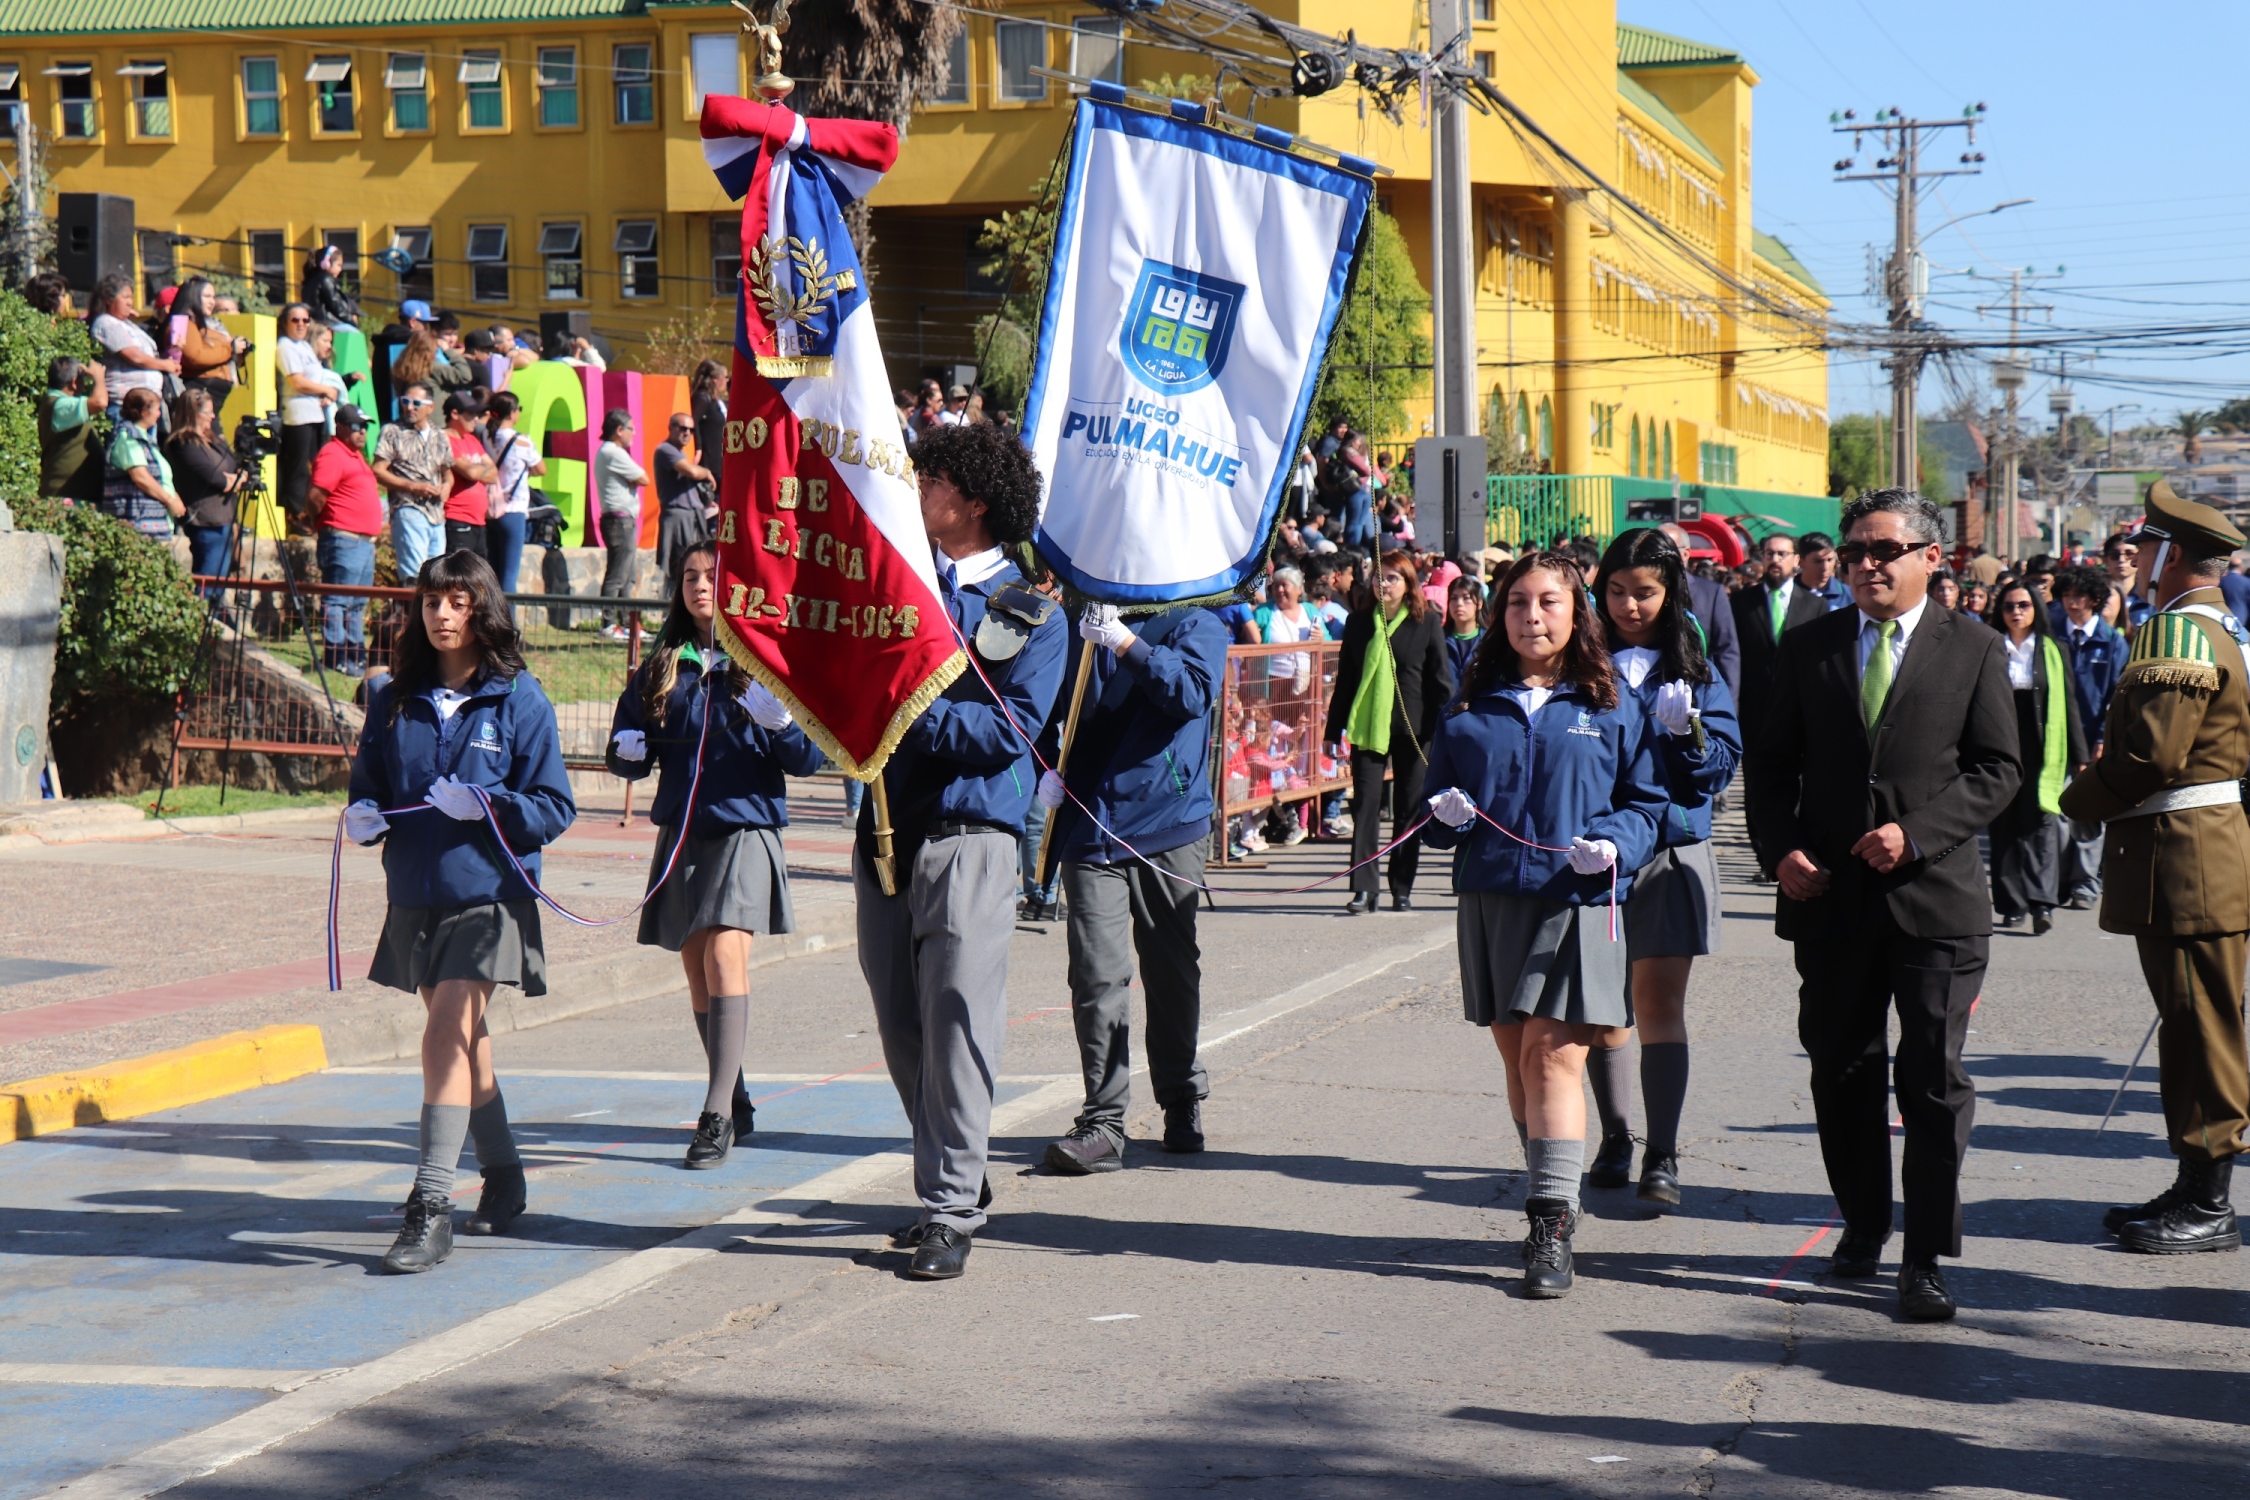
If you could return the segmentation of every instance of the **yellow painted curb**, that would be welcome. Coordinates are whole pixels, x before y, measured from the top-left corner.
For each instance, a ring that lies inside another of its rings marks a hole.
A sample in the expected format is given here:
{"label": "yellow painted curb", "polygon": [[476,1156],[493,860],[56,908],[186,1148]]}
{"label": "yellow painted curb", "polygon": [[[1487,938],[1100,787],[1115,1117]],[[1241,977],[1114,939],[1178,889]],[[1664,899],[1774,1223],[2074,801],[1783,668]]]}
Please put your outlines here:
{"label": "yellow painted curb", "polygon": [[0,1144],[170,1109],[321,1071],[327,1066],[321,1030],[314,1025],[279,1025],[226,1035],[185,1047],[87,1069],[0,1086]]}

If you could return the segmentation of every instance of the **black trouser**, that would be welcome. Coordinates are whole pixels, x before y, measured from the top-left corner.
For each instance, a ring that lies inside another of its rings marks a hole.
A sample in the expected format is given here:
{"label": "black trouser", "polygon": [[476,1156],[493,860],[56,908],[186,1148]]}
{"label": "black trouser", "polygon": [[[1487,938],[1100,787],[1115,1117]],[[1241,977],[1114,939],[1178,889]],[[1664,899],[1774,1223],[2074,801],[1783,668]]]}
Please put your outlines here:
{"label": "black trouser", "polygon": [[1894,1004],[1902,1027],[1895,1063],[1895,1094],[1905,1134],[1902,1174],[1906,1257],[1917,1258],[1961,1254],[1960,1170],[1968,1148],[1975,1109],[1974,1087],[1960,1061],[1968,1017],[1987,966],[1989,937],[1914,937],[1901,932],[1880,907],[1856,931],[1797,939],[1794,954],[1801,979],[1799,1037],[1808,1055],[1820,1145],[1832,1190],[1847,1228],[1887,1235],[1893,1211],[1887,1016]]}
{"label": "black trouser", "polygon": [[486,530],[484,523],[469,523],[448,519],[445,524],[446,537],[444,549],[448,552],[466,550],[489,560]]}
{"label": "black trouser", "polygon": [[[1395,725],[1391,748],[1387,756],[1354,748],[1351,755],[1353,839],[1352,856],[1354,867],[1351,889],[1356,893],[1374,893],[1379,887],[1372,859],[1381,843],[1378,834],[1386,763],[1391,767],[1391,813],[1393,832],[1410,825],[1419,812],[1425,763],[1402,727]],[[1418,835],[1398,845],[1388,857],[1388,884],[1394,895],[1410,895],[1418,872],[1420,840]]]}
{"label": "black trouser", "polygon": [[328,438],[324,425],[318,422],[282,426],[278,459],[279,502],[290,517],[306,517],[310,507],[310,478],[313,461]]}

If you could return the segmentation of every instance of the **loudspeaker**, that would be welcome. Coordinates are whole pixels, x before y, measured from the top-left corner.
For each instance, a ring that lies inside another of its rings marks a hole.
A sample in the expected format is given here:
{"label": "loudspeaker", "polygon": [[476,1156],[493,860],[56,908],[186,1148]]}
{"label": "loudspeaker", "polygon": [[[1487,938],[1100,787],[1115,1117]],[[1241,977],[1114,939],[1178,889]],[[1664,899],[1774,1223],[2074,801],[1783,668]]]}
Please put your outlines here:
{"label": "loudspeaker", "polygon": [[135,273],[135,204],[132,198],[102,193],[62,193],[58,195],[57,267],[76,291],[87,295],[102,277],[115,271],[130,277]]}
{"label": "loudspeaker", "polygon": [[540,313],[539,328],[542,351],[551,354],[560,348],[566,350],[571,338],[592,338],[591,313],[584,311],[549,311]]}

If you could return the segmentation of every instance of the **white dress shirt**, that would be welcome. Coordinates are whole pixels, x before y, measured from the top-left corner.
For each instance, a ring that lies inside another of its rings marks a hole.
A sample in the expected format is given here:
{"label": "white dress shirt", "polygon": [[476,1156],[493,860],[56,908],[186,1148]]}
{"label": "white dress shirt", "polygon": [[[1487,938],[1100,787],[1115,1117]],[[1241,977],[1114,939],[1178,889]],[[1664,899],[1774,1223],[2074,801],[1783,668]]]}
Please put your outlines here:
{"label": "white dress shirt", "polygon": [[1613,653],[1613,664],[1624,677],[1631,688],[1638,690],[1659,661],[1657,650],[1646,647],[1626,647]]}
{"label": "white dress shirt", "polygon": [[987,550],[959,559],[948,558],[940,549],[935,554],[936,567],[942,580],[949,572],[953,575],[955,588],[972,586],[992,577],[1009,564],[1004,547],[996,546]]}
{"label": "white dress shirt", "polygon": [[[1893,684],[1910,639],[1929,606],[1926,595],[1923,600],[1895,620],[1898,628],[1889,642]],[[1857,641],[1857,661],[1863,678],[1869,657],[1879,636],[1878,630],[1879,622],[1861,610],[1861,624]]]}
{"label": "white dress shirt", "polygon": [[2041,637],[2035,631],[2026,635],[2021,645],[2011,642],[2006,643],[2007,667],[2011,689],[2032,689],[2035,685],[2035,656],[2039,648]]}

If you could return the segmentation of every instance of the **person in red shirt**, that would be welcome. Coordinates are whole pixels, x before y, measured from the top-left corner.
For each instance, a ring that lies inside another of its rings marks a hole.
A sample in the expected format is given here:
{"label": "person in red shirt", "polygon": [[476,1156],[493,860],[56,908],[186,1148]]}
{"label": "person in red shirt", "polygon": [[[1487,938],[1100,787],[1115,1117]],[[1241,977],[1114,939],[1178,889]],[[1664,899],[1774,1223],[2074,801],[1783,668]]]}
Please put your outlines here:
{"label": "person in red shirt", "polygon": [[[365,456],[365,414],[349,404],[337,408],[334,436],[317,452],[310,473],[310,495],[318,522],[317,556],[323,584],[368,587],[374,582],[376,536],[383,530],[384,516],[375,478]],[[323,623],[323,666],[353,678],[365,671],[364,623],[365,597],[328,595],[325,599]]]}
{"label": "person in red shirt", "polygon": [[484,443],[480,425],[484,407],[472,393],[459,390],[447,397],[443,408],[453,457],[451,488],[445,506],[447,552],[466,549],[481,557],[487,556],[486,529],[491,507],[490,481],[497,477],[497,470]]}

